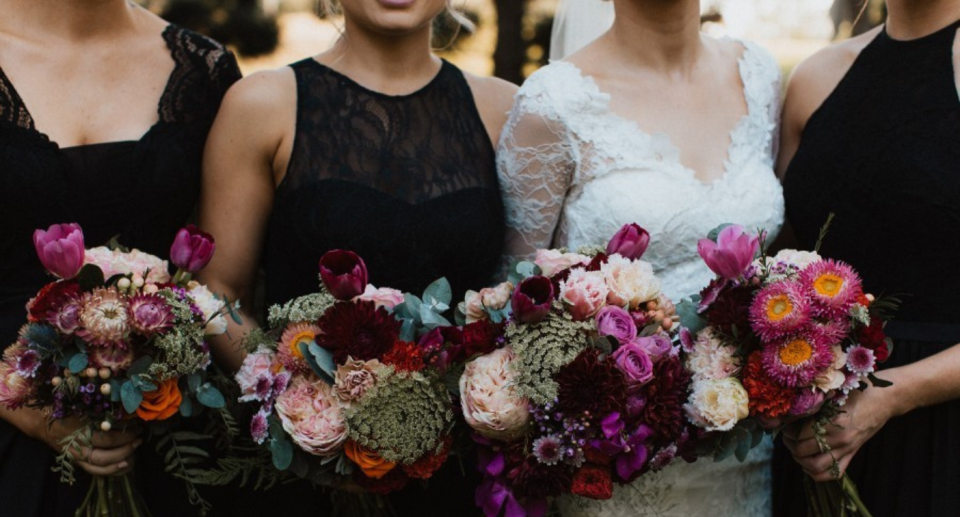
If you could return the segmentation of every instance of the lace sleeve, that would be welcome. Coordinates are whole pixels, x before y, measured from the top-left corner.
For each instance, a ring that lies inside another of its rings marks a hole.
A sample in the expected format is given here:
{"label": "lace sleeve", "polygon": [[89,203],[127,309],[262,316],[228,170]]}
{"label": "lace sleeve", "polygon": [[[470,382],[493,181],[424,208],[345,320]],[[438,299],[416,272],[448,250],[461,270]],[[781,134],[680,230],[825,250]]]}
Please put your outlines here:
{"label": "lace sleeve", "polygon": [[771,59],[773,67],[771,74],[771,87],[772,91],[771,96],[771,101],[769,105],[769,119],[773,125],[772,137],[770,145],[770,154],[772,161],[771,163],[776,164],[779,151],[781,123],[782,89],[782,78],[781,71],[777,62]]}
{"label": "lace sleeve", "polygon": [[506,235],[504,265],[515,259],[530,258],[538,248],[548,248],[552,242],[566,196],[572,182],[577,163],[576,150],[569,130],[546,98],[546,92],[532,97],[521,90],[502,134],[497,155],[498,171],[506,214]]}

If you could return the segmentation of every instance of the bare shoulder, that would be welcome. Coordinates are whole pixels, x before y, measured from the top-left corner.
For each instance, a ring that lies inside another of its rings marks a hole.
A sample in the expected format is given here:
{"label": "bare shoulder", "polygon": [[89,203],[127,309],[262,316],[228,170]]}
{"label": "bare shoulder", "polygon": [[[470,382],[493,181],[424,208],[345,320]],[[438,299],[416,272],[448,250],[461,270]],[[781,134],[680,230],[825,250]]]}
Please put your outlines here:
{"label": "bare shoulder", "polygon": [[515,96],[519,88],[510,82],[494,77],[482,77],[467,72],[463,72],[467,82],[472,91],[475,103],[492,142],[496,143],[499,139],[499,133],[505,124]]}
{"label": "bare shoulder", "polygon": [[278,113],[295,106],[296,98],[296,81],[293,70],[289,67],[260,71],[245,77],[234,84],[228,91],[223,102],[223,109],[253,115],[263,114],[271,116],[257,123],[266,123]]}

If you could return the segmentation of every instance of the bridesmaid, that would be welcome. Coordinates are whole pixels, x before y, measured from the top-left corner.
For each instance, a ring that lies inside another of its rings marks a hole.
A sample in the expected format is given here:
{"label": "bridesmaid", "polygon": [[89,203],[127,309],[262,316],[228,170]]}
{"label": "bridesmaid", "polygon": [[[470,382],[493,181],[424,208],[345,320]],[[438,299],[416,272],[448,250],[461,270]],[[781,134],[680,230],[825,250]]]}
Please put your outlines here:
{"label": "bridesmaid", "polygon": [[[0,337],[4,345],[14,342],[25,315],[24,305],[50,278],[46,276],[32,246],[32,231],[60,222],[79,222],[89,244],[98,245],[118,233],[125,244],[165,257],[175,233],[191,214],[199,195],[201,155],[207,132],[226,88],[240,76],[233,56],[214,41],[165,23],[145,10],[123,0],[0,0],[0,155]],[[0,410],[0,492],[4,515],[23,517],[72,516],[90,481],[84,475],[73,488],[61,483],[51,467],[61,439],[79,423],[56,423],[50,427],[40,410]],[[133,451],[142,441],[134,435],[111,432],[93,436],[93,449],[81,450],[79,466],[88,473],[104,476],[131,470]],[[144,487],[144,494],[156,515],[171,515],[163,501],[187,501],[180,482],[165,478]],[[158,485],[177,484],[170,496],[150,489]]]}
{"label": "bridesmaid", "polygon": [[[893,382],[893,386],[854,394],[827,437],[840,466],[858,485],[863,501],[876,517],[955,516],[960,502],[960,345],[960,305],[955,292],[960,283],[960,241],[956,237],[960,214],[960,0],[889,0],[886,26],[823,50],[798,67],[789,89],[784,111],[782,167],[788,216],[802,248],[810,249],[830,211],[837,215],[822,248],[823,255],[849,262],[863,274],[866,289],[874,292],[909,293],[886,333],[896,342],[891,356],[879,376]],[[821,453],[808,428],[789,430],[783,434],[787,450],[778,451],[775,516],[805,515],[800,468],[819,482],[830,480],[831,455]],[[791,454],[801,468],[788,461]]]}
{"label": "bridesmaid", "polygon": [[[446,276],[459,297],[468,289],[490,283],[497,270],[504,229],[493,149],[516,88],[498,79],[476,77],[431,54],[431,23],[448,8],[446,0],[342,0],[343,35],[331,50],[280,69],[251,75],[229,91],[207,146],[201,214],[202,226],[218,237],[218,252],[202,278],[217,292],[224,292],[249,306],[260,259],[266,272],[266,304],[277,304],[318,289],[318,260],[326,251],[339,248],[354,250],[367,261],[372,283],[418,293],[436,278]],[[431,478],[428,489],[413,484],[392,499],[399,515],[478,515],[473,503],[473,484],[463,479],[455,465]],[[274,509],[279,502],[316,512],[317,497],[305,497],[303,482],[274,489],[263,496],[238,494],[238,510],[248,514]],[[216,344],[221,364],[239,367],[242,356],[235,344]],[[244,329],[233,329],[232,335],[241,336]]]}

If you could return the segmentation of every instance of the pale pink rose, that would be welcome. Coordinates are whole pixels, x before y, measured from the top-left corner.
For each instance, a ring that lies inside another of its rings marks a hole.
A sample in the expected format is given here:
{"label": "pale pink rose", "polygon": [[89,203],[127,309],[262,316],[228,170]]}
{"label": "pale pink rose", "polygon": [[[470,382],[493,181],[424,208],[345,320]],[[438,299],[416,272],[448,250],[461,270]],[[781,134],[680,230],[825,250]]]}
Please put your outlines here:
{"label": "pale pink rose", "polygon": [[608,304],[635,309],[642,303],[657,299],[660,293],[660,282],[654,274],[650,264],[641,260],[630,260],[618,255],[609,256],[607,263],[601,265],[601,270],[609,290],[607,300]]}
{"label": "pale pink rose", "polygon": [[459,308],[465,317],[465,322],[469,324],[477,321],[486,320],[488,315],[483,306],[482,297],[479,292],[468,290],[465,296],[464,301],[460,303]]}
{"label": "pale pink rose", "polygon": [[592,317],[606,304],[609,290],[605,282],[603,274],[599,272],[587,272],[580,267],[571,271],[570,275],[560,286],[560,298],[568,307],[575,320],[582,321]]}
{"label": "pale pink rose", "polygon": [[324,457],[329,457],[339,453],[347,437],[347,429],[341,407],[333,393],[332,387],[320,380],[311,381],[304,377],[296,377],[286,391],[276,399],[276,409],[284,429],[301,449],[311,454]]}
{"label": "pale pink rose", "polygon": [[248,354],[244,360],[240,370],[236,374],[235,378],[241,390],[241,394],[240,401],[251,401],[257,399],[257,387],[260,377],[265,376],[269,377],[273,374],[271,370],[274,360],[274,355],[268,348],[261,346],[255,352]]}
{"label": "pale pink rose", "polygon": [[474,429],[482,435],[490,438],[507,441],[517,438],[525,434],[531,419],[527,399],[516,395],[515,376],[509,366],[515,356],[510,348],[503,348],[486,355],[478,357],[467,363],[459,382],[462,408],[465,420]]}
{"label": "pale pink rose", "polygon": [[846,380],[846,374],[841,370],[845,367],[847,360],[847,355],[840,345],[833,345],[831,349],[834,356],[834,361],[828,369],[814,379],[813,384],[818,388],[824,392],[840,389],[844,384]]}
{"label": "pale pink rose", "polygon": [[717,337],[709,327],[698,333],[691,350],[686,360],[686,366],[693,374],[693,381],[710,380],[717,380],[730,377],[737,373],[740,367],[740,360],[734,356],[734,347],[726,346]]}
{"label": "pale pink rose", "polygon": [[389,310],[404,302],[404,296],[402,292],[391,288],[377,288],[371,284],[367,284],[364,292],[357,297],[358,300],[374,302],[377,307],[383,307]]}
{"label": "pale pink rose", "polygon": [[588,264],[591,260],[589,257],[575,253],[562,253],[557,250],[538,250],[534,262],[541,270],[544,276],[552,276],[559,272],[574,266]]}
{"label": "pale pink rose", "polygon": [[464,302],[459,305],[459,309],[465,316],[465,320],[467,324],[488,319],[489,315],[487,310],[502,310],[509,302],[514,289],[514,285],[508,281],[491,288],[483,288],[478,292],[470,290],[466,293]]}
{"label": "pale pink rose", "polygon": [[139,276],[146,275],[144,279],[146,283],[164,283],[169,282],[171,278],[169,274],[167,262],[155,256],[134,249],[128,252],[123,252],[119,250],[111,250],[105,247],[99,247],[86,250],[84,264],[96,264],[103,272],[106,279],[116,275],[135,275]]}
{"label": "pale pink rose", "polygon": [[693,423],[710,431],[729,431],[741,420],[749,416],[749,395],[738,380],[732,377],[723,379],[698,381],[693,383],[693,389],[688,402],[684,408]]}
{"label": "pale pink rose", "polygon": [[815,262],[822,260],[818,253],[810,251],[801,251],[793,249],[783,249],[776,254],[773,258],[774,263],[778,262],[782,262],[793,265],[799,270],[803,270],[809,265]]}
{"label": "pale pink rose", "polygon": [[334,393],[339,399],[347,405],[352,402],[360,399],[365,393],[370,388],[376,383],[377,377],[375,371],[382,364],[377,360],[362,361],[349,358],[346,363],[338,366],[335,374]]}
{"label": "pale pink rose", "polygon": [[0,361],[0,405],[9,409],[18,409],[28,402],[32,395],[32,387],[28,379],[16,372],[16,364],[10,360]]}

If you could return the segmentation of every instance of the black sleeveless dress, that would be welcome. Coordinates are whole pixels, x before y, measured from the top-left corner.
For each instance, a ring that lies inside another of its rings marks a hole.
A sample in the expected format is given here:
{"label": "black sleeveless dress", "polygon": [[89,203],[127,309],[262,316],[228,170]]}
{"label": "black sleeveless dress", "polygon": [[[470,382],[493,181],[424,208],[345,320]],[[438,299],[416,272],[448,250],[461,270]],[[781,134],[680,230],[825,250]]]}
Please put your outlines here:
{"label": "black sleeveless dress", "polygon": [[[912,363],[960,343],[960,302],[955,294],[960,284],[960,241],[957,234],[960,223],[960,99],[953,69],[953,46],[960,20],[931,35],[911,41],[896,41],[882,31],[861,53],[843,80],[807,123],[798,152],[788,168],[784,186],[787,216],[795,229],[802,248],[811,250],[830,211],[837,214],[823,245],[821,254],[849,262],[862,273],[868,292],[908,295],[886,332],[896,343],[886,368]],[[848,471],[874,517],[943,517],[960,515],[960,399],[916,411],[892,420],[859,450]],[[775,516],[806,516],[801,472],[781,445],[775,453],[774,504]]]}
{"label": "black sleeveless dress", "polygon": [[[56,223],[77,222],[83,228],[87,246],[101,245],[117,234],[124,244],[166,258],[175,233],[192,215],[199,195],[202,152],[206,137],[226,89],[241,76],[233,55],[212,40],[178,27],[168,26],[162,35],[176,64],[157,107],[159,119],[140,140],[61,148],[38,129],[18,93],[0,68],[0,271],[0,337],[4,346],[13,342],[26,317],[25,304],[50,278],[45,273],[31,243],[34,230]],[[72,516],[90,482],[83,473],[73,488],[59,482],[58,475],[50,471],[54,456],[49,446],[28,437],[0,419],[0,514],[21,517]],[[153,472],[148,483],[142,482],[142,491],[155,516],[183,515],[178,501],[187,501],[183,485],[168,476],[155,476],[163,467],[143,454],[150,446],[146,445],[138,451],[138,472]]]}
{"label": "black sleeveless dress", "polygon": [[[340,248],[356,251],[366,262],[372,284],[420,294],[435,278],[446,277],[453,287],[455,302],[468,290],[490,285],[497,270],[504,236],[504,221],[493,148],[463,73],[445,60],[435,78],[417,92],[399,97],[373,92],[311,58],[294,64],[298,91],[297,131],[288,171],[276,192],[265,252],[267,304],[280,303],[318,289],[318,259],[328,250]],[[464,479],[455,459],[430,479],[427,489],[415,483],[390,498],[400,516],[457,516],[480,515],[472,500],[478,477]]]}

